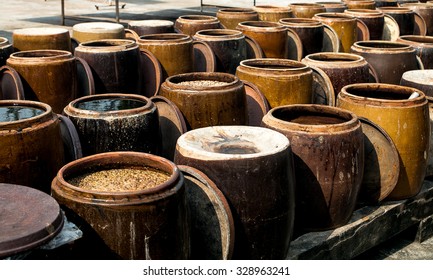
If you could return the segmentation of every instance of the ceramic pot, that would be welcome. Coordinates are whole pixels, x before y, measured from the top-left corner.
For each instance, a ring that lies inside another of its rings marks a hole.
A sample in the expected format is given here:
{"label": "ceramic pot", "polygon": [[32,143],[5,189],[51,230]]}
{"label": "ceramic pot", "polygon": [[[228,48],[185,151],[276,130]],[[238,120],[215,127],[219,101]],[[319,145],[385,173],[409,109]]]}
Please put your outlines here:
{"label": "ceramic pot", "polygon": [[348,53],[340,53],[325,52],[308,55],[301,61],[309,66],[313,66],[322,70],[327,74],[331,81],[334,89],[334,93],[337,94],[340,92],[341,88],[347,85],[358,83],[377,82],[377,77],[374,70],[362,56]]}
{"label": "ceramic pot", "polygon": [[216,72],[213,73],[199,72],[175,75],[167,78],[161,86],[159,94],[160,95],[172,101],[184,115],[188,130],[209,126],[222,125],[246,125],[248,121],[246,105],[246,95],[243,82],[237,77],[231,74]]}
{"label": "ceramic pot", "polygon": [[203,41],[207,43],[211,48],[216,58],[217,67],[216,68],[217,72],[222,72],[234,74],[241,61],[247,59],[247,44],[245,40],[245,36],[241,31],[228,29],[212,29],[208,30],[199,30],[193,37],[194,40]]}
{"label": "ceramic pot", "polygon": [[70,35],[69,30],[65,28],[43,27],[37,27],[35,28],[30,28],[18,29],[13,31],[12,36],[13,44],[15,51],[19,51],[40,50],[44,49],[50,50],[52,49],[57,50],[72,51],[71,39]]}
{"label": "ceramic pot", "polygon": [[139,68],[139,56],[140,54],[138,45],[133,40],[117,39],[103,39],[105,40],[88,41],[80,44],[75,50],[75,56],[80,58],[87,62],[92,71],[95,84],[95,94],[108,93],[128,93],[139,94],[141,83]]}
{"label": "ceramic pot", "polygon": [[6,61],[9,57],[14,51],[14,49],[12,45],[7,38],[1,37],[0,38],[0,67],[5,65],[6,63]]}
{"label": "ceramic pot", "polygon": [[83,156],[92,155],[98,153],[116,151],[132,151],[158,154],[160,144],[158,110],[152,101],[148,98],[140,95],[126,94],[98,94],[79,98],[69,103],[64,109],[63,114],[67,116],[72,122],[76,128],[82,143]]}
{"label": "ceramic pot", "polygon": [[343,11],[347,9],[347,4],[343,2],[340,2],[327,1],[323,2],[316,2],[316,4],[319,4],[324,6],[325,8],[325,12],[345,12]]}
{"label": "ceramic pot", "polygon": [[422,63],[417,56],[414,48],[408,45],[400,43],[385,41],[358,41],[351,47],[352,53],[353,53],[363,56],[376,72],[380,83],[399,84],[403,73],[410,70],[423,69]]}
{"label": "ceramic pot", "polygon": [[203,15],[182,15],[177,18],[174,25],[176,30],[181,33],[191,36],[193,36],[197,31],[207,29],[218,29],[223,27],[217,17],[213,16]]}
{"label": "ceramic pot", "polygon": [[375,1],[373,0],[351,0],[349,1],[345,1],[348,7],[348,9],[366,9],[375,10],[376,8]]}
{"label": "ceramic pot", "polygon": [[344,12],[351,15],[364,22],[368,28],[370,36],[370,40],[381,40],[383,36],[384,24],[384,15],[381,11],[368,9],[349,9]]}
{"label": "ceramic pot", "polygon": [[[188,215],[186,207],[184,180],[179,170],[175,164],[165,159],[151,154],[132,152],[112,152],[89,156],[72,162],[64,166],[59,170],[52,183],[52,196],[57,200],[69,219],[83,231],[83,238],[71,245],[71,250],[81,258],[94,259],[188,259],[190,254],[190,245]],[[145,177],[143,184],[143,189],[126,190],[119,184],[118,189],[103,191],[101,186],[95,190],[77,186],[73,178],[104,170],[127,169],[152,169],[157,173],[164,173],[167,178],[146,188],[151,180]]]}
{"label": "ceramic pot", "polygon": [[387,7],[397,7],[398,5],[398,4],[397,0],[375,0],[375,2],[376,8]]}
{"label": "ceramic pot", "polygon": [[399,25],[400,35],[412,35],[414,34],[415,24],[415,14],[412,10],[408,8],[398,7],[382,7],[377,9],[379,10],[395,19],[395,20],[398,24]]}
{"label": "ceramic pot", "polygon": [[49,105],[40,102],[19,100],[9,100],[7,101],[0,101],[0,181],[2,182],[27,186],[40,190],[46,193],[50,193],[50,182],[57,172],[65,163],[64,146],[63,148],[59,117],[54,113]]}
{"label": "ceramic pot", "polygon": [[43,102],[51,106],[53,111],[57,113],[61,113],[64,107],[71,101],[77,97],[77,72],[76,60],[70,52],[61,50],[36,50],[28,51],[16,52],[10,55],[6,62],[7,64],[18,72],[23,83],[24,89],[25,99]]}
{"label": "ceramic pot", "polygon": [[[387,132],[397,148],[400,160],[400,171],[398,180],[396,185],[392,192],[388,195],[387,200],[397,200],[404,199],[415,196],[420,190],[425,176],[430,137],[429,111],[427,100],[424,93],[414,88],[396,85],[386,84],[365,84],[354,84],[343,87],[337,99],[337,106],[351,111],[361,117],[364,117],[375,123],[381,127]],[[413,93],[417,93],[417,97],[413,97]]]}
{"label": "ceramic pot", "polygon": [[288,55],[288,38],[287,27],[275,22],[263,21],[248,21],[239,23],[236,29],[240,31],[245,35],[255,40],[260,46],[263,51],[265,57],[270,58],[286,58]]}
{"label": "ceramic pot", "polygon": [[416,51],[417,56],[419,57],[422,62],[424,69],[433,69],[433,36],[410,35],[406,35],[398,37],[397,42],[398,42],[412,46]]}
{"label": "ceramic pot", "polygon": [[409,8],[418,14],[423,19],[426,24],[427,32],[426,30],[426,35],[429,36],[433,36],[433,7],[432,3],[404,3],[399,5],[401,6],[399,7],[408,8]]}
{"label": "ceramic pot", "polygon": [[364,26],[366,25],[356,18],[350,15],[343,13],[319,13],[312,18],[320,21],[325,24],[329,25],[337,34],[339,38],[340,42],[340,48],[341,52],[350,52],[350,48],[358,39],[358,31],[360,31],[362,35],[361,36],[365,40],[369,40],[369,36],[368,27],[365,31]]}
{"label": "ceramic pot", "polygon": [[233,215],[235,227],[235,239],[233,255],[233,259],[285,259],[288,254],[293,227],[294,209],[294,185],[293,160],[289,143],[286,137],[280,133],[260,127],[242,126],[216,126],[192,130],[179,137],[176,149],[174,163],[197,168],[209,177],[218,187],[227,199]]}
{"label": "ceramic pot", "polygon": [[322,4],[314,3],[290,3],[289,6],[292,10],[293,16],[299,18],[311,18],[316,14],[326,12],[326,8]]}
{"label": "ceramic pot", "polygon": [[257,21],[259,20],[257,11],[253,9],[247,8],[222,8],[217,11],[216,16],[224,27],[228,29],[236,29],[237,25],[241,22],[248,21]]}
{"label": "ceramic pot", "polygon": [[151,52],[158,60],[162,67],[163,75],[162,81],[168,77],[184,73],[188,73],[193,71],[193,42],[190,36],[184,34],[169,33],[165,34],[154,34],[141,36],[137,42],[141,50],[145,49]]}
{"label": "ceramic pot", "polygon": [[354,211],[362,180],[364,167],[364,140],[360,121],[354,113],[339,108],[322,105],[287,105],[271,109],[264,117],[262,121],[262,126],[281,132],[289,139],[294,156],[296,183],[295,191],[296,195],[295,206],[295,232],[316,231],[333,229],[344,225],[348,222]]}
{"label": "ceramic pot", "polygon": [[293,16],[292,10],[287,6],[283,7],[283,6],[261,5],[257,5],[253,8],[258,14],[258,19],[261,21],[265,21],[278,22],[280,19],[285,18],[292,18]]}
{"label": "ceramic pot", "polygon": [[150,34],[169,33],[173,33],[174,31],[174,24],[172,21],[166,20],[156,20],[152,19],[154,20],[139,20],[129,21],[128,24],[128,29],[132,30],[137,33],[138,36],[146,35]]}
{"label": "ceramic pot", "polygon": [[101,40],[110,39],[125,39],[125,29],[123,25],[118,23],[100,22],[83,22],[85,23],[80,23],[73,25],[72,30],[72,37],[80,43],[83,43],[89,41]]}
{"label": "ceramic pot", "polygon": [[236,75],[242,80],[248,81],[256,85],[264,95],[268,101],[271,108],[283,105],[294,104],[305,104],[312,103],[312,84],[313,82],[312,71],[308,66],[303,63],[291,60],[283,59],[271,59],[251,59],[242,61],[240,65],[237,69]]}

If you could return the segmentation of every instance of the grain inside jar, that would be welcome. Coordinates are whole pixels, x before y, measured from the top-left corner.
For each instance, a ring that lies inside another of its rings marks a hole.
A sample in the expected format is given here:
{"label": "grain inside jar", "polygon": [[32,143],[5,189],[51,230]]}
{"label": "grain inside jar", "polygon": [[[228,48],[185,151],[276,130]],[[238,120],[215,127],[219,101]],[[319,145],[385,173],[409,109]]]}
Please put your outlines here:
{"label": "grain inside jar", "polygon": [[221,81],[211,80],[192,80],[190,81],[185,81],[178,83],[178,85],[196,87],[209,87],[224,86],[229,84],[229,83]]}
{"label": "grain inside jar", "polygon": [[155,187],[162,184],[168,180],[170,176],[169,174],[160,170],[148,167],[139,169],[129,168],[116,168],[85,173],[67,180],[70,184],[79,188],[92,191],[111,192],[121,192],[138,191]]}

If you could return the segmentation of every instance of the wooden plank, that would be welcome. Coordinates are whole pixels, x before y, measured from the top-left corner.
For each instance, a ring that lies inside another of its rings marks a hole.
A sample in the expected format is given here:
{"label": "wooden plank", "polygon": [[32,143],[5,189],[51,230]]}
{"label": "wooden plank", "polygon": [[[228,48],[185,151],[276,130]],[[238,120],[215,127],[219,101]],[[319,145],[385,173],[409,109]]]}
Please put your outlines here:
{"label": "wooden plank", "polygon": [[386,202],[379,206],[367,206],[356,210],[348,224],[334,230],[319,232],[311,232],[300,236],[291,242],[288,259],[351,259],[368,250],[376,246],[413,225],[419,223],[426,218],[433,215],[433,182],[429,181],[424,181],[422,189],[418,195],[412,198],[400,201]]}

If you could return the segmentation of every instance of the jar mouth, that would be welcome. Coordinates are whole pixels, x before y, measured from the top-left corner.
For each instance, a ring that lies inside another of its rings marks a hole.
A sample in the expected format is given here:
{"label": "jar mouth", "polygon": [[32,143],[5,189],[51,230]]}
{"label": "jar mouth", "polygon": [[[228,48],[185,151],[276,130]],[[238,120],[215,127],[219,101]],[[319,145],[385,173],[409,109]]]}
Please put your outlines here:
{"label": "jar mouth", "polygon": [[327,132],[331,130],[335,132],[349,129],[351,127],[356,126],[359,121],[358,117],[353,113],[347,110],[335,107],[331,107],[323,105],[286,105],[273,108],[267,113],[273,118],[288,125],[297,130],[304,132]]}
{"label": "jar mouth", "polygon": [[387,41],[375,40],[372,40],[368,41],[361,41],[355,42],[353,46],[363,49],[369,50],[371,51],[375,51],[384,49],[393,51],[393,50],[397,51],[406,50],[411,50],[413,49],[410,45],[402,43],[396,42]]}
{"label": "jar mouth", "polygon": [[231,74],[219,72],[192,72],[194,73],[189,73],[174,75],[167,78],[165,83],[169,84],[171,87],[184,90],[188,90],[197,88],[204,90],[212,90],[225,89],[226,87],[230,87],[240,82],[239,78],[236,76]]}
{"label": "jar mouth", "polygon": [[264,12],[269,11],[276,12],[289,12],[291,11],[290,7],[270,5],[257,5],[253,8],[258,12]]}
{"label": "jar mouth", "polygon": [[153,107],[153,103],[149,98],[140,95],[120,93],[118,94],[109,93],[107,94],[101,94],[85,96],[71,101],[65,110],[75,114],[82,115],[86,117],[92,117],[97,118],[101,117],[122,116],[127,116],[134,115],[144,110],[148,110]]}
{"label": "jar mouth", "polygon": [[93,49],[98,52],[104,50],[110,51],[115,50],[131,49],[132,48],[137,47],[136,42],[132,40],[118,39],[102,39],[100,40],[96,40],[88,41],[81,43],[80,44],[77,48]]}
{"label": "jar mouth", "polygon": [[193,21],[219,21],[217,17],[213,16],[201,15],[182,15],[181,17],[180,15],[178,19],[182,20]]}
{"label": "jar mouth", "polygon": [[433,36],[429,36],[413,35],[403,35],[398,38],[403,41],[407,41],[411,43],[421,44],[422,45],[426,45],[430,46],[433,45]]}
{"label": "jar mouth", "polygon": [[139,41],[140,42],[152,42],[171,41],[176,41],[174,42],[181,41],[190,41],[190,36],[186,35],[187,34],[173,33],[161,33],[159,34],[149,34],[140,36]]}
{"label": "jar mouth", "polygon": [[[117,152],[109,152],[92,155],[73,161],[65,165],[58,171],[57,178],[62,185],[78,193],[85,193],[99,197],[115,198],[113,200],[122,200],[126,204],[134,204],[133,199],[127,202],[122,199],[132,195],[138,200],[140,199],[139,195],[155,195],[171,189],[181,178],[180,172],[177,166],[172,162],[162,157],[150,154],[137,152],[127,152],[119,151]],[[169,174],[169,178],[162,183],[151,188],[144,188],[140,190],[132,191],[122,191],[118,192],[89,190],[75,186],[69,183],[72,178],[88,173],[105,170],[115,169],[117,168],[128,168],[135,169],[152,168]],[[156,199],[161,198],[160,194]],[[137,201],[139,204],[143,201]],[[93,198],[87,198],[90,200]]]}
{"label": "jar mouth", "polygon": [[303,70],[310,69],[306,64],[293,60],[286,59],[266,58],[261,58],[263,59],[257,58],[259,59],[249,59],[241,61],[240,65],[245,67],[257,69],[261,69],[279,71],[286,71]]}
{"label": "jar mouth", "polygon": [[385,13],[413,13],[413,12],[410,8],[402,7],[381,7],[377,9]]}
{"label": "jar mouth", "polygon": [[365,60],[363,57],[355,54],[347,53],[322,52],[324,53],[316,53],[305,56],[305,60],[310,60],[315,61],[332,64],[352,64],[356,62],[361,62]]}
{"label": "jar mouth", "polygon": [[290,3],[289,6],[300,7],[305,7],[303,6],[310,8],[315,7],[319,8],[323,8],[325,7],[321,4],[315,3]]}
{"label": "jar mouth", "polygon": [[280,23],[268,21],[243,21],[245,22],[240,22],[239,25],[242,26],[260,29],[276,29],[274,28],[281,29],[285,29],[286,27],[280,24]]}
{"label": "jar mouth", "polygon": [[[0,103],[0,128],[5,129],[9,129],[30,127],[34,123],[36,123],[46,119],[51,118],[52,112],[51,106],[42,102],[22,100],[2,100]],[[24,110],[18,110],[22,108]]]}
{"label": "jar mouth", "polygon": [[379,10],[361,9],[348,9],[344,12],[347,13],[351,15],[360,16],[383,16],[383,12],[379,11]]}
{"label": "jar mouth", "polygon": [[257,13],[254,9],[246,8],[221,8],[223,9],[219,9],[218,12],[231,13],[246,13],[257,14]]}
{"label": "jar mouth", "polygon": [[279,23],[285,25],[289,27],[316,27],[324,25],[319,20],[307,18],[283,18],[279,20]]}
{"label": "jar mouth", "polygon": [[334,19],[342,21],[352,21],[357,19],[353,16],[346,13],[335,13],[325,12],[323,13],[319,13],[314,15],[314,18],[321,20],[321,19],[326,21],[327,20],[334,20]]}
{"label": "jar mouth", "polygon": [[[402,101],[406,101],[408,105],[409,104],[419,103],[425,101],[425,94],[421,91],[417,89],[410,87],[397,85],[377,83],[365,83],[361,84],[355,84],[344,86],[341,91],[345,94],[363,103],[367,98],[367,100],[391,104],[395,103],[399,103],[399,105]],[[416,95],[412,94],[416,93]]]}
{"label": "jar mouth", "polygon": [[36,60],[45,59],[54,59],[69,58],[73,58],[72,53],[68,51],[60,50],[29,50],[27,51],[21,51],[13,53],[9,56],[12,58],[27,60],[38,59]]}
{"label": "jar mouth", "polygon": [[288,140],[283,134],[267,128],[247,126],[213,126],[209,127],[199,128],[185,133],[179,137],[178,142],[179,153],[202,159],[213,160],[233,160],[262,157],[279,152],[287,149],[290,144]]}
{"label": "jar mouth", "polygon": [[216,40],[231,39],[244,37],[243,33],[242,32],[238,30],[226,29],[204,29],[206,30],[201,30],[197,31],[195,35],[192,37],[197,38],[201,38],[211,40]]}

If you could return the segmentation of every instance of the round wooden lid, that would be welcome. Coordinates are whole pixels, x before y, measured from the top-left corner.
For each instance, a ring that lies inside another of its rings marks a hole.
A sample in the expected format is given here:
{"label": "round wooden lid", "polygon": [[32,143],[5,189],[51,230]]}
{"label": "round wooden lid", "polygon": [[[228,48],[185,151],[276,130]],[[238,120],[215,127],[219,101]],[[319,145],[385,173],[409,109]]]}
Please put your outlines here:
{"label": "round wooden lid", "polygon": [[11,184],[0,183],[0,206],[1,204],[0,219],[1,223],[0,230],[0,258],[4,258],[25,251],[35,248],[47,242],[53,238],[61,231],[64,221],[60,207],[56,200],[49,195],[36,189],[24,186]]}

